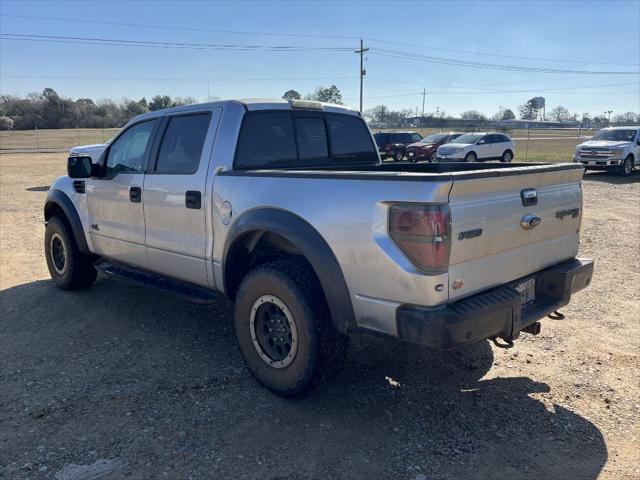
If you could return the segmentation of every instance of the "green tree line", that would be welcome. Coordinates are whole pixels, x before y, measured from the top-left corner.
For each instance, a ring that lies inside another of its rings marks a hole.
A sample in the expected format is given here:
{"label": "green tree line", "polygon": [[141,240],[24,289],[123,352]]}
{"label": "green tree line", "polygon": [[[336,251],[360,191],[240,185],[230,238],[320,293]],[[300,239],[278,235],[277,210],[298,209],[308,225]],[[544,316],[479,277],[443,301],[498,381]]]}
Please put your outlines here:
{"label": "green tree line", "polygon": [[157,95],[148,100],[144,97],[138,100],[123,100],[119,102],[107,99],[94,101],[88,98],[71,99],[60,96],[56,91],[50,88],[46,88],[41,92],[30,93],[25,97],[6,95],[0,96],[0,129],[33,129],[37,128],[46,129],[69,128],[105,128],[120,127],[133,117],[146,112],[187,104],[196,103],[194,98],[171,97],[167,95]]}

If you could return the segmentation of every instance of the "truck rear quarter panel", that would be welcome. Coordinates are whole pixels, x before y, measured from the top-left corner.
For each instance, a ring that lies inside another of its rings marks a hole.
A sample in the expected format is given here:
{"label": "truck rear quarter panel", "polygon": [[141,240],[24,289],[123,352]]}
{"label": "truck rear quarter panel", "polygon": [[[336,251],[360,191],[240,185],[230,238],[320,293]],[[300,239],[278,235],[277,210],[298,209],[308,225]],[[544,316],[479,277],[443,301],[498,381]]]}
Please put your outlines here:
{"label": "truck rear quarter panel", "polygon": [[[312,225],[329,245],[341,268],[348,287],[357,324],[396,336],[395,309],[400,303],[436,305],[447,302],[447,289],[437,292],[434,286],[448,283],[447,275],[428,276],[418,272],[387,235],[387,215],[390,202],[413,202],[446,203],[451,185],[450,175],[425,175],[423,180],[392,180],[387,173],[384,179],[372,180],[370,175],[362,175],[363,180],[353,179],[359,175],[342,176],[315,172],[287,172],[280,175],[276,172],[228,172],[218,173],[214,181],[214,266],[217,270],[216,285],[221,289],[222,281],[221,260],[223,256],[227,234],[235,221],[251,210],[263,208],[282,209],[300,217]],[[227,226],[222,222],[220,213],[224,202],[229,202],[232,209],[232,220]]]}

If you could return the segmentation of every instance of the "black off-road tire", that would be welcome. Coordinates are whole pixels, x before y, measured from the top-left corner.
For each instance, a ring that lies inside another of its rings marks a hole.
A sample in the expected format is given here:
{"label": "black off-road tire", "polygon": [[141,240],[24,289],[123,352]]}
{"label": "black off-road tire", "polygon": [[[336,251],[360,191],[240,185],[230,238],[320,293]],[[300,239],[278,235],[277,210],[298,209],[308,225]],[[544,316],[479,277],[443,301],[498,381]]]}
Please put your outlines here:
{"label": "black off-road tire", "polygon": [[397,149],[394,153],[394,161],[402,161],[404,157],[404,151],[400,149]]}
{"label": "black off-road tire", "polygon": [[[311,268],[304,261],[280,260],[259,266],[248,274],[243,280],[236,297],[235,312],[235,330],[241,352],[247,366],[254,377],[264,386],[278,395],[289,397],[297,396],[333,378],[343,367],[348,347],[348,337],[338,332],[332,323],[321,287]],[[293,318],[297,332],[297,345],[295,354],[290,364],[284,367],[276,368],[270,365],[259,352],[259,347],[252,338],[251,315],[256,303],[266,296],[274,296],[285,305]]]}
{"label": "black off-road tire", "polygon": [[[45,232],[45,255],[48,269],[51,277],[56,286],[63,290],[79,290],[88,288],[94,283],[97,276],[97,272],[93,265],[93,258],[80,252],[70,228],[62,217],[54,216],[48,220]],[[56,255],[52,254],[55,250]]]}
{"label": "black off-road tire", "polygon": [[627,176],[629,175],[633,172],[634,168],[634,160],[632,156],[633,155],[628,155],[625,159],[623,163],[618,169],[617,171],[618,175],[623,176]]}

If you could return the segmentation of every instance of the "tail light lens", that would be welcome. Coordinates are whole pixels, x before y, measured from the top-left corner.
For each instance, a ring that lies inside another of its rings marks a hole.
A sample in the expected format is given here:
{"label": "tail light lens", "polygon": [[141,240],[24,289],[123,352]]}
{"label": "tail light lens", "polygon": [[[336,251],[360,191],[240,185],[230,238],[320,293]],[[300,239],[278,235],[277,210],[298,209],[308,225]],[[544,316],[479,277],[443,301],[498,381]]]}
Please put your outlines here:
{"label": "tail light lens", "polygon": [[435,274],[445,273],[448,269],[451,243],[450,233],[451,229],[450,213],[448,205],[402,204],[395,204],[390,207],[389,214],[389,232],[391,237],[401,250],[418,269],[426,273]]}

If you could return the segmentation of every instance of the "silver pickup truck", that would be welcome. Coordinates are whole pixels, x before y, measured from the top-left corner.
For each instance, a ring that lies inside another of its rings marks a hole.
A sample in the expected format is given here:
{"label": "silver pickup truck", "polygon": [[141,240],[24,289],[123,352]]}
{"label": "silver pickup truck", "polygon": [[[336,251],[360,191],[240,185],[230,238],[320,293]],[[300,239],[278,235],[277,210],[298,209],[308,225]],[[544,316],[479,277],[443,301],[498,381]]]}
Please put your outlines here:
{"label": "silver pickup truck", "polygon": [[340,369],[352,331],[370,331],[437,349],[448,349],[489,338],[509,347],[521,332],[538,333],[541,319],[569,302],[572,294],[586,287],[592,279],[593,261],[577,258],[582,211],[581,164],[426,163],[422,164],[382,164],[372,136],[359,112],[344,107],[305,101],[247,100],[193,105],[144,114],[132,120],[108,144],[72,148],[68,161],[68,175],[58,179],[49,191],[44,209],[46,262],[55,285],[66,290],[90,287],[99,272],[116,275],[194,300],[208,302],[220,291],[235,302],[235,331],[245,363],[259,382],[280,395],[295,396],[328,378]]}

